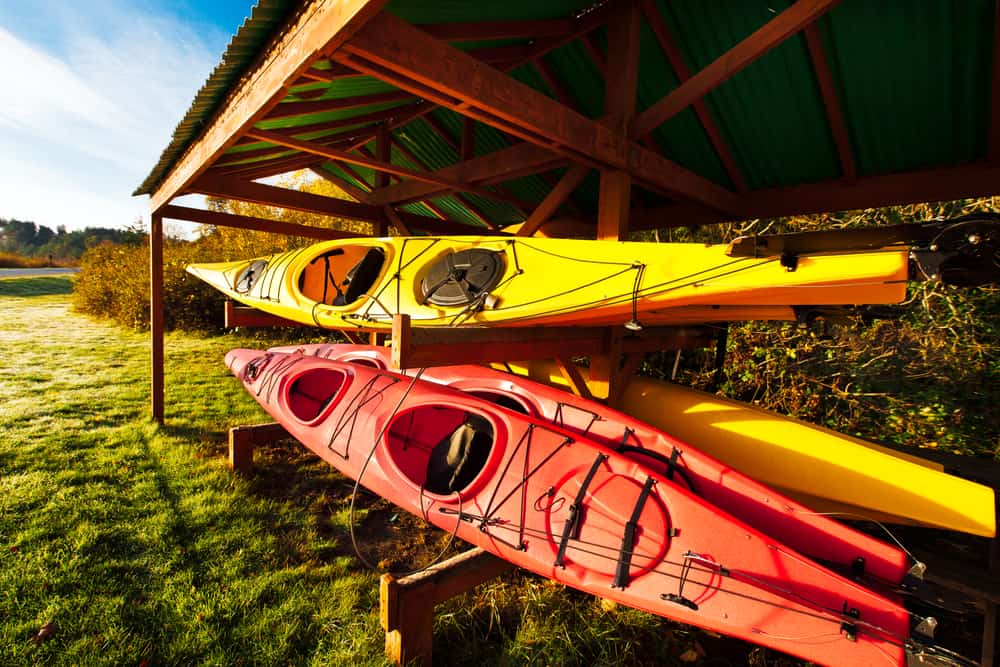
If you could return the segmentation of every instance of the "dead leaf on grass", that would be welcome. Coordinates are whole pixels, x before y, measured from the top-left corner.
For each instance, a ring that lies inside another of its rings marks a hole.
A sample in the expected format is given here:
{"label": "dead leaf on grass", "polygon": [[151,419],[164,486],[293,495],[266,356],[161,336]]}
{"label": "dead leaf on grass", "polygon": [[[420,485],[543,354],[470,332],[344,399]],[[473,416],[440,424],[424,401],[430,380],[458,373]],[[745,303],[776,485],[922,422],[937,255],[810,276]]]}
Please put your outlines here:
{"label": "dead leaf on grass", "polygon": [[31,642],[37,645],[39,645],[53,635],[55,630],[54,622],[50,621],[42,625],[35,636],[31,637]]}

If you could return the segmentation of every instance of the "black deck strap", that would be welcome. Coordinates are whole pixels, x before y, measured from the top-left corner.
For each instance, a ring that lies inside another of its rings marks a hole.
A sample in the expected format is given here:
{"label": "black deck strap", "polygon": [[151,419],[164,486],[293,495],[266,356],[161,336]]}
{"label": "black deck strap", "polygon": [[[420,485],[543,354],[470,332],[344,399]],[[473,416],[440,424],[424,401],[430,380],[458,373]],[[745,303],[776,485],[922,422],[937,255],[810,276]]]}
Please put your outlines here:
{"label": "black deck strap", "polygon": [[667,467],[666,476],[668,480],[673,480],[674,473],[678,469],[677,462],[681,451],[675,447],[673,447],[670,457],[667,463]]}
{"label": "black deck strap", "polygon": [[625,531],[621,545],[615,577],[611,588],[619,588],[624,590],[628,584],[630,567],[633,554],[633,548],[635,541],[635,536],[639,521],[646,502],[655,483],[654,477],[649,476],[646,481],[639,495],[629,521],[625,526]]}
{"label": "black deck strap", "polygon": [[691,570],[692,561],[699,556],[689,551],[683,555],[684,561],[681,567],[681,572],[678,585],[678,591],[676,594],[670,593],[660,595],[661,599],[686,607],[694,611],[698,611],[698,605],[693,601],[683,596],[683,589]]}
{"label": "black deck strap", "polygon": [[597,456],[582,483],[573,503],[569,508],[569,516],[563,530],[555,563],[559,567],[565,567],[564,558],[569,539],[577,536],[582,503],[585,498],[587,490],[599,467],[608,457],[602,453]]}
{"label": "black deck strap", "polygon": [[629,438],[634,434],[634,430],[626,426],[623,433],[622,439],[618,447],[618,451],[624,451],[627,445]]}

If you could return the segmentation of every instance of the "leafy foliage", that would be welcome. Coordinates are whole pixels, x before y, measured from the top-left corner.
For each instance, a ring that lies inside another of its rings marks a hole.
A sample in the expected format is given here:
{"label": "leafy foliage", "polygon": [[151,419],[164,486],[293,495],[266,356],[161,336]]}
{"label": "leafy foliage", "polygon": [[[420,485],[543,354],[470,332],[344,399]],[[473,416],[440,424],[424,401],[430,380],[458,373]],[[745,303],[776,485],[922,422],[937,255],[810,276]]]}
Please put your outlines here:
{"label": "leafy foliage", "polygon": [[[166,328],[209,331],[222,329],[224,296],[184,270],[189,263],[243,259],[281,252],[315,242],[309,239],[228,227],[202,226],[198,240],[166,239],[164,246],[164,296]],[[149,251],[147,234],[139,246],[111,243],[102,243],[90,249],[81,259],[81,271],[76,281],[74,305],[81,312],[112,320],[125,327],[144,330],[149,324]],[[208,208],[219,211],[300,224],[371,234],[371,225],[365,223],[242,202],[214,199],[208,201]],[[343,193],[332,184],[322,180],[308,180],[303,174],[295,174],[279,184],[283,187],[295,188],[326,196],[344,198]]]}
{"label": "leafy foliage", "polygon": [[[725,395],[873,441],[900,446],[938,448],[950,452],[994,457],[1000,448],[1000,416],[992,407],[1000,398],[1000,290],[995,288],[961,289],[933,283],[912,284],[900,318],[868,320],[859,315],[835,322],[820,322],[810,326],[759,322],[735,323],[730,326],[724,377],[718,388]],[[996,210],[1000,202],[991,198],[765,221],[692,230],[672,230],[673,239],[724,242],[743,234],[855,227],[925,221],[939,216],[952,217],[980,210]],[[709,389],[715,376],[713,351],[686,352],[677,378],[679,382]],[[646,362],[644,373],[666,378],[673,368],[673,353],[655,355]]]}
{"label": "leafy foliage", "polygon": [[[43,265],[50,258],[61,263],[75,263],[87,249],[105,241],[129,245],[138,245],[144,236],[142,229],[135,226],[125,229],[95,228],[91,227],[70,232],[62,224],[54,231],[49,227],[31,222],[0,218],[0,266],[5,266],[3,252],[13,256],[39,258],[40,263],[27,265]],[[24,266],[24,262],[8,264],[12,266]]]}

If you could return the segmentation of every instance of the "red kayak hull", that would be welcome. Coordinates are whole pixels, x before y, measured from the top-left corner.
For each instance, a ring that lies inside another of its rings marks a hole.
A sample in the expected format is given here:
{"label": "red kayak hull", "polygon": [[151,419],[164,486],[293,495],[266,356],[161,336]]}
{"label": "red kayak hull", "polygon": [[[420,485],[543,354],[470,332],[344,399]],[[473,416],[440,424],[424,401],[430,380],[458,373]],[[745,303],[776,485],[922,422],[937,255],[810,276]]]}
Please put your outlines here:
{"label": "red kayak hull", "polygon": [[[862,571],[872,579],[894,585],[900,584],[912,563],[902,550],[822,515],[756,481],[697,449],[696,443],[685,443],[637,419],[599,403],[535,381],[482,366],[460,365],[424,369],[421,377],[490,400],[506,401],[507,406],[517,408],[612,448],[683,484],[710,503],[796,550],[826,562]],[[317,344],[273,348],[273,351],[293,352],[390,369],[390,349],[383,347],[343,344]]]}
{"label": "red kayak hull", "polygon": [[768,646],[818,663],[836,665],[902,664],[910,614],[896,603],[834,573],[768,535],[731,516],[647,466],[580,434],[437,384],[363,366],[304,355],[235,350],[227,354],[227,364],[257,401],[298,440],[346,475],[399,506],[519,566],[568,585],[643,610]]}

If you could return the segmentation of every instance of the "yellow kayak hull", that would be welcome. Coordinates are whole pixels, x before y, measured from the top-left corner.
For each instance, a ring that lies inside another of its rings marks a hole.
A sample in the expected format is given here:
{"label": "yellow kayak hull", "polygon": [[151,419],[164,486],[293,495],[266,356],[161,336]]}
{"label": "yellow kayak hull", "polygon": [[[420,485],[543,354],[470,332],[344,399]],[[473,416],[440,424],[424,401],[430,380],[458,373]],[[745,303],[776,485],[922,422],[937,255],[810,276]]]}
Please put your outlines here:
{"label": "yellow kayak hull", "polygon": [[[621,410],[684,441],[753,478],[818,511],[834,513],[848,519],[856,518],[945,529],[990,537],[996,534],[994,489],[945,473],[939,464],[739,402],[649,378],[634,377],[625,390]],[[513,372],[547,384],[565,386],[569,384],[555,365],[548,362],[517,362],[508,365]],[[580,368],[581,374],[586,378],[588,369]]]}
{"label": "yellow kayak hull", "polygon": [[[634,318],[647,325],[755,319],[795,320],[793,306],[882,304],[902,301],[908,272],[907,252],[897,249],[799,256],[795,270],[786,269],[778,258],[729,257],[726,245],[617,242],[538,238],[488,237],[410,237],[400,238],[335,240],[266,258],[189,266],[187,270],[239,302],[296,322],[328,328],[388,328],[395,313],[407,313],[415,327],[484,326],[589,325],[621,324]],[[469,250],[487,258],[493,280],[487,289],[471,284],[473,269],[453,268]],[[447,265],[470,298],[440,304],[441,267]]]}

